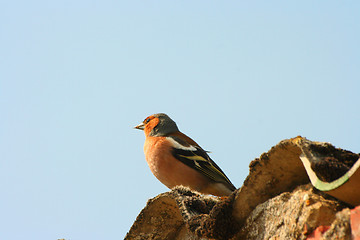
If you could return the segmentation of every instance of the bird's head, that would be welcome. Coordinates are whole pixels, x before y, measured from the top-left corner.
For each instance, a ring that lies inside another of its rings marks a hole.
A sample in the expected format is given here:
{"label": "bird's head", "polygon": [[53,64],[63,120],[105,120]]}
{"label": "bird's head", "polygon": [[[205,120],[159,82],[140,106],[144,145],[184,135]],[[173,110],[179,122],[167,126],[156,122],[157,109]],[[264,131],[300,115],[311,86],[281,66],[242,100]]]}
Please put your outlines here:
{"label": "bird's head", "polygon": [[165,136],[168,134],[179,131],[179,130],[175,122],[167,115],[163,113],[157,113],[159,114],[154,114],[146,118],[143,122],[133,128],[145,131],[145,136]]}

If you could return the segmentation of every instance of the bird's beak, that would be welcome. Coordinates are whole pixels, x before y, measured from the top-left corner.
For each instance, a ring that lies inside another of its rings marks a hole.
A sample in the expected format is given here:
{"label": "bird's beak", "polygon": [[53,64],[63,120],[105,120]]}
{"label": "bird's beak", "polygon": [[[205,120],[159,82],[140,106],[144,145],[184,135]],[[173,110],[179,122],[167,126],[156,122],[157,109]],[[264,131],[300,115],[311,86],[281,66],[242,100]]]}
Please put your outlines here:
{"label": "bird's beak", "polygon": [[145,126],[145,124],[144,123],[140,123],[140,124],[134,127],[135,129],[144,130]]}

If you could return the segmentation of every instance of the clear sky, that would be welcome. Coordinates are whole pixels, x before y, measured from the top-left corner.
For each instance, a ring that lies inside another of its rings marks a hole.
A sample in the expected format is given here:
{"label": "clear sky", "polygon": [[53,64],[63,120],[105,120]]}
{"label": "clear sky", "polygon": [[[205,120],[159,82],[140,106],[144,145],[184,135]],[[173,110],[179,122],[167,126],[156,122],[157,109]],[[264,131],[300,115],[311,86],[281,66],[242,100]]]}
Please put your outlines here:
{"label": "clear sky", "polygon": [[311,140],[331,142],[336,146],[360,153],[360,6],[359,1],[152,1],[69,1],[15,1],[0,2],[0,207],[0,238],[8,240],[28,239],[41,240],[64,238],[68,240],[122,239],[148,199],[168,190],[150,173],[143,154],[144,133],[132,128],[150,114],[164,112],[174,119],[182,131],[197,141],[203,148],[212,152],[211,156],[237,187],[241,186],[248,173],[248,164],[281,140],[301,135]]}

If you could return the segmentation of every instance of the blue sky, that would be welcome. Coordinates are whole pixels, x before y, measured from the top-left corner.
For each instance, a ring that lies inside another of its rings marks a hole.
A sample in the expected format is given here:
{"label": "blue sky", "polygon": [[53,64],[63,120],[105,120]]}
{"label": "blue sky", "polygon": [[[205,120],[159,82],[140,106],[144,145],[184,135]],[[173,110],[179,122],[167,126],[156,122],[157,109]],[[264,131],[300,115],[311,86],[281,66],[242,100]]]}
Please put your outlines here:
{"label": "blue sky", "polygon": [[339,147],[359,153],[360,56],[360,5],[358,1],[304,1],[298,2],[276,1],[64,1],[0,1],[0,111],[0,180],[1,198],[0,238],[9,240],[24,239],[122,239],[148,199],[168,190],[150,173],[142,153],[144,134],[132,128],[152,113],[165,112],[176,121],[180,129],[207,150],[236,186],[240,187],[248,173],[249,163],[283,139],[301,135],[311,140],[328,141]]}

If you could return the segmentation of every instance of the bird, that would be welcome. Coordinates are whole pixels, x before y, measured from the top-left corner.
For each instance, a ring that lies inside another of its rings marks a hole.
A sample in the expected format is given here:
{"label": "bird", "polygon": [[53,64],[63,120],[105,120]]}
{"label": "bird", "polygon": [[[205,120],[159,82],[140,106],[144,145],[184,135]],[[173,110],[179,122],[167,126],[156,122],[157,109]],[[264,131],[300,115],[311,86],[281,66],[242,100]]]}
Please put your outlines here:
{"label": "bird", "polygon": [[225,174],[215,162],[209,157],[208,152],[203,149],[193,140],[179,130],[176,123],[167,115],[163,113],[158,113],[149,116],[142,122],[133,128],[143,130],[145,134],[144,152],[147,163],[150,169],[157,179],[166,186],[171,189],[176,186],[182,185],[203,194],[208,194],[221,197],[229,196],[236,188]]}

